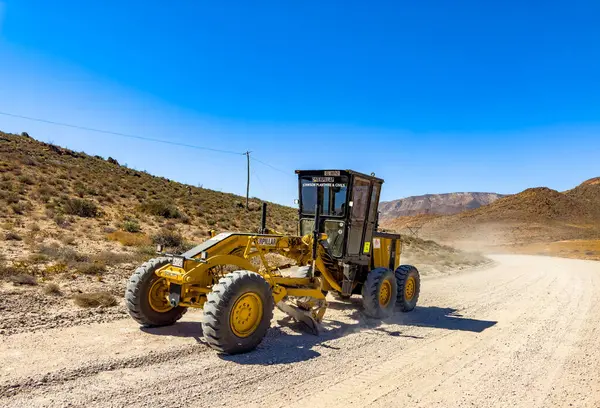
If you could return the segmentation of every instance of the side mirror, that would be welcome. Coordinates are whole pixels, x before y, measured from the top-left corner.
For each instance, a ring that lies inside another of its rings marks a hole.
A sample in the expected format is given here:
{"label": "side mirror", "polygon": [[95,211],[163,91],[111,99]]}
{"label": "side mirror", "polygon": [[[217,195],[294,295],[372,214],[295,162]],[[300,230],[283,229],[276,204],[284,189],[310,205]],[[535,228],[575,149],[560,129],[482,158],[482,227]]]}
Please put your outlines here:
{"label": "side mirror", "polygon": [[162,253],[163,251],[163,245],[161,244],[157,244],[156,247],[156,252],[158,253]]}
{"label": "side mirror", "polygon": [[297,205],[299,204],[299,199],[294,199],[294,204]]}
{"label": "side mirror", "polygon": [[349,207],[353,207],[353,201],[349,201],[348,204]]}

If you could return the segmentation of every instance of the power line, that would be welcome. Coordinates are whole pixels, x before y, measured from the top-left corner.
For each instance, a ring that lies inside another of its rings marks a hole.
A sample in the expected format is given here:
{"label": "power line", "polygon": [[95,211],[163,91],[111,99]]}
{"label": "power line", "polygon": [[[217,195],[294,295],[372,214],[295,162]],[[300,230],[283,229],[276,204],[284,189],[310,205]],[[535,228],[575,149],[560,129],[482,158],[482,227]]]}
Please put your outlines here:
{"label": "power line", "polygon": [[211,151],[216,152],[235,155],[246,155],[248,160],[248,161],[253,160],[276,171],[292,177],[295,177],[288,172],[249,155],[250,152],[238,152],[184,143],[129,134],[113,131],[100,129],[60,122],[39,118],[0,111],[0,115],[32,121],[81,130],[135,139],[158,143],[166,144],[201,150]]}
{"label": "power line", "polygon": [[253,160],[266,166],[269,167],[274,170],[293,177],[288,171],[285,171],[274,166],[270,165],[270,164],[255,158],[256,157],[251,157],[251,160]]}
{"label": "power line", "polygon": [[262,181],[255,170],[253,168],[252,171],[252,175],[254,175],[260,184],[262,188],[263,193],[266,193],[268,191],[266,187],[263,183]]}
{"label": "power line", "polygon": [[243,154],[247,156],[247,179],[246,198],[246,210],[250,209],[249,208],[249,200],[250,172],[250,155],[251,151],[247,151]]}
{"label": "power line", "polygon": [[0,115],[23,119],[43,123],[66,127],[82,130],[130,138],[165,144],[175,145],[190,148],[237,155],[245,155],[245,153],[200,146],[177,142],[134,135],[111,131],[64,123],[60,122],[14,114],[0,111]]}

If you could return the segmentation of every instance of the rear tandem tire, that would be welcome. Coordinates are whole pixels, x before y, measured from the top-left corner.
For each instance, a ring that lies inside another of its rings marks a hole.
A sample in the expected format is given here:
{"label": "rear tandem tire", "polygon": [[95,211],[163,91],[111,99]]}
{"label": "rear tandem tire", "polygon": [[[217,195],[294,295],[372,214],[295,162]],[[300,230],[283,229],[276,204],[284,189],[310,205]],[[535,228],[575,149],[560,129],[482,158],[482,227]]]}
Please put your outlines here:
{"label": "rear tandem tire", "polygon": [[408,312],[413,310],[416,306],[420,292],[420,276],[417,268],[411,265],[401,265],[396,269],[395,274],[398,288],[397,297],[397,304],[403,312]]}
{"label": "rear tandem tire", "polygon": [[362,287],[363,306],[366,314],[375,318],[386,318],[393,314],[395,307],[395,300],[397,297],[397,282],[393,271],[386,268],[376,268],[368,273],[367,278]]}
{"label": "rear tandem tire", "polygon": [[262,276],[257,273],[248,271],[236,271],[223,277],[207,296],[207,301],[204,305],[204,314],[202,322],[202,328],[205,339],[212,348],[226,354],[234,354],[247,352],[255,348],[261,343],[269,328],[273,316],[274,302],[270,286]]}
{"label": "rear tandem tire", "polygon": [[170,258],[155,258],[144,263],[139,267],[135,271],[130,278],[125,291],[125,300],[126,306],[131,317],[137,322],[143,326],[148,327],[154,327],[170,325],[180,319],[187,310],[187,307],[178,306],[173,308],[165,305],[163,311],[158,311],[153,308],[150,302],[151,296],[150,292],[154,285],[159,285],[161,278],[155,274],[157,270],[170,263]]}

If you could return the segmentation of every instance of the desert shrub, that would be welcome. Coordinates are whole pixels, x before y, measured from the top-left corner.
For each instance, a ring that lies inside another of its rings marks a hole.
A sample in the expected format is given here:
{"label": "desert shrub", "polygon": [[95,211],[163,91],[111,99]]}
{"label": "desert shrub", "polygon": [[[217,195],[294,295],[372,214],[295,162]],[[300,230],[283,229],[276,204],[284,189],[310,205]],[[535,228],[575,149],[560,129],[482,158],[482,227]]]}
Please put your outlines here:
{"label": "desert shrub", "polygon": [[179,211],[175,206],[168,202],[159,200],[154,200],[141,204],[140,209],[144,212],[148,214],[157,216],[161,216],[165,218],[177,218],[181,217],[181,213]]}
{"label": "desert shrub", "polygon": [[257,211],[261,210],[262,206],[262,205],[256,202],[250,201],[248,205],[248,209],[251,211]]}
{"label": "desert shrub", "polygon": [[156,248],[153,246],[142,246],[138,248],[137,249],[137,254],[143,259],[148,259],[156,255]]}
{"label": "desert shrub", "polygon": [[74,215],[82,217],[92,218],[99,215],[99,210],[95,203],[89,200],[74,198],[76,199],[68,199],[64,202],[63,207],[65,213],[70,215]]}
{"label": "desert shrub", "polygon": [[88,255],[82,254],[71,248],[63,247],[54,243],[53,245],[42,245],[38,246],[37,251],[39,254],[43,254],[49,257],[50,259],[58,261],[62,261],[69,265],[82,262],[88,262],[90,259]]}
{"label": "desert shrub", "polygon": [[35,181],[32,176],[24,174],[17,179],[21,182],[21,183],[29,185],[32,185],[36,182]]}
{"label": "desert shrub", "polygon": [[60,214],[55,214],[53,217],[53,219],[57,226],[61,227],[62,228],[68,228],[70,225],[69,221],[68,221],[64,215]]}
{"label": "desert shrub", "polygon": [[63,273],[67,272],[68,268],[68,266],[61,262],[59,262],[52,265],[47,266],[43,271],[43,274],[54,275]]}
{"label": "desert shrub", "polygon": [[59,285],[55,283],[49,283],[44,286],[43,291],[45,294],[58,296],[62,295],[62,292]]}
{"label": "desert shrub", "polygon": [[120,243],[125,246],[146,246],[151,244],[150,238],[144,234],[138,233],[132,233],[124,231],[115,231],[106,235],[109,240],[116,241]]}
{"label": "desert shrub", "polygon": [[1,258],[0,259],[0,278],[5,278],[13,274],[15,270],[7,265],[4,257],[3,257]]}
{"label": "desert shrub", "polygon": [[103,274],[107,270],[105,265],[100,262],[83,262],[76,265],[77,272],[87,275],[98,275]]}
{"label": "desert shrub", "polygon": [[165,247],[174,248],[182,246],[184,242],[183,238],[178,232],[164,228],[156,234],[152,236],[152,242],[156,245],[160,244]]}
{"label": "desert shrub", "polygon": [[74,192],[81,198],[82,198],[87,194],[88,190],[82,182],[78,180],[78,181],[75,182],[73,186]]}
{"label": "desert shrub", "polygon": [[100,263],[109,266],[111,266],[130,262],[137,258],[135,255],[128,253],[118,253],[110,251],[103,251],[93,257],[93,260]]}
{"label": "desert shrub", "polygon": [[127,232],[133,233],[137,233],[141,231],[141,229],[140,225],[138,221],[133,219],[128,219],[130,220],[125,220],[122,225],[122,229]]}
{"label": "desert shrub", "polygon": [[38,166],[39,164],[37,160],[30,156],[25,156],[20,160],[22,164],[29,166]]}
{"label": "desert shrub", "polygon": [[89,293],[83,293],[74,295],[73,297],[75,304],[81,307],[109,307],[117,305],[117,301],[115,297],[111,294],[107,292],[93,292]]}
{"label": "desert shrub", "polygon": [[60,239],[63,244],[68,245],[74,245],[76,240],[74,236],[70,235],[66,235],[60,238]]}
{"label": "desert shrub", "polygon": [[19,202],[19,196],[15,192],[6,190],[0,190],[0,199],[4,200],[7,204],[15,204]]}
{"label": "desert shrub", "polygon": [[11,206],[10,206],[13,212],[18,215],[22,215],[30,208],[26,203],[22,202],[17,202],[19,203],[11,204]]}
{"label": "desert shrub", "polygon": [[17,233],[13,231],[10,231],[5,234],[5,240],[21,241],[22,239],[22,237]]}
{"label": "desert shrub", "polygon": [[38,253],[33,253],[29,255],[27,259],[30,263],[37,264],[43,263],[48,261],[49,259],[47,255]]}
{"label": "desert shrub", "polygon": [[36,279],[35,276],[28,274],[22,273],[18,273],[8,277],[8,281],[12,282],[15,285],[25,285],[34,286],[38,284]]}

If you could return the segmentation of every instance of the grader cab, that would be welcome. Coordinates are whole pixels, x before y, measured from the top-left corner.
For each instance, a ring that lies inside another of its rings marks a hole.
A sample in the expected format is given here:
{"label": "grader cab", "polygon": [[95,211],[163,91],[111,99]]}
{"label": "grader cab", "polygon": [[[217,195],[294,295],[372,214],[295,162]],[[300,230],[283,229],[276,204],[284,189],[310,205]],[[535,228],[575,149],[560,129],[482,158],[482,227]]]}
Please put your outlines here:
{"label": "grader cab", "polygon": [[[231,354],[249,351],[259,345],[269,328],[275,306],[303,324],[317,335],[327,307],[326,297],[330,293],[339,299],[346,299],[356,294],[361,296],[365,315],[380,319],[390,316],[397,309],[407,313],[416,307],[420,289],[420,276],[414,265],[400,265],[401,241],[399,235],[378,231],[378,204],[383,179],[348,170],[298,170],[299,204],[298,236],[282,234],[266,228],[266,207],[263,207],[263,221],[258,233],[223,232],[182,254],[164,254],[143,264],[133,274],[124,293],[130,316],[143,326],[161,326],[173,324],[191,307],[203,309],[202,328],[207,344],[220,352]],[[293,266],[282,267],[268,261],[267,254],[277,254],[279,259],[287,258]]]}

